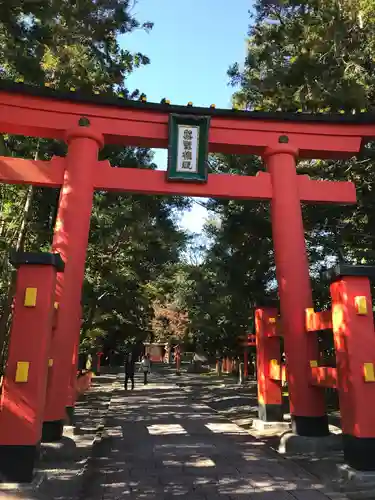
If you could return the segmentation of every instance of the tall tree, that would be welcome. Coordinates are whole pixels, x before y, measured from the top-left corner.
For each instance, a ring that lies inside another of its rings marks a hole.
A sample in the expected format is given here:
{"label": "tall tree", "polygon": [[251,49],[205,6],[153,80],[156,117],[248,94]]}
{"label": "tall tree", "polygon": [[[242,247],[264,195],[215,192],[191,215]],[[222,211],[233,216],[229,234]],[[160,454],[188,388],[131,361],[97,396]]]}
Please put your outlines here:
{"label": "tall tree", "polygon": [[[119,44],[119,36],[141,29],[148,31],[153,27],[151,22],[140,24],[133,14],[133,0],[82,0],[75,2],[64,0],[48,0],[44,2],[16,0],[0,4],[0,77],[32,84],[73,91],[115,94],[136,100],[140,95],[139,89],[128,89],[126,83],[127,76],[137,68],[150,62],[143,53],[132,53]],[[166,260],[176,260],[184,235],[177,229],[173,215],[175,206],[183,206],[186,201],[153,197],[122,196],[111,193],[97,192],[95,196],[87,263],[84,296],[83,349],[90,349],[105,343],[108,349],[115,349],[127,339],[143,338],[149,333],[153,312],[145,288],[162,270]],[[2,186],[1,243],[3,247],[3,273],[0,279],[0,289],[3,313],[6,303],[9,268],[5,251],[16,244],[22,232],[22,247],[31,250],[47,250],[51,242],[59,194],[58,190],[8,186]],[[65,144],[53,141],[12,136],[4,136],[1,143],[2,153],[22,157],[33,158],[37,151],[39,159],[49,159],[54,155],[65,155]],[[155,169],[150,151],[139,148],[107,147],[101,153],[101,158],[109,160],[114,167],[138,166]],[[27,217],[21,217],[22,207],[27,208]]]}
{"label": "tall tree", "polygon": [[28,1],[16,0],[11,2],[4,2],[1,7],[0,38],[0,57],[2,72],[5,76],[23,79],[25,83],[40,84],[46,82],[54,87],[87,90],[112,91],[116,85],[126,91],[124,83],[127,75],[139,66],[150,63],[146,55],[139,53],[131,53],[119,45],[118,36],[130,33],[137,29],[152,29],[152,23],[148,22],[141,24],[132,14],[133,0],[82,0],[75,2],[64,0]]}
{"label": "tall tree", "polygon": [[[269,111],[358,113],[374,108],[375,77],[373,51],[375,40],[375,1],[320,0],[257,0],[250,21],[247,56],[244,63],[236,63],[229,70],[230,81],[234,88],[233,105],[240,109]],[[209,206],[220,222],[216,227],[207,229],[214,241],[205,263],[206,269],[210,269],[210,282],[207,308],[215,312],[208,315],[200,314],[205,323],[205,331],[212,332],[212,340],[217,336],[219,322],[227,328],[227,343],[245,330],[246,315],[262,296],[275,292],[275,281],[272,244],[267,204],[211,200]],[[341,252],[351,262],[375,262],[374,238],[375,228],[373,192],[375,188],[375,172],[371,141],[363,157],[342,161],[323,161],[299,162],[298,171],[315,179],[352,180],[357,186],[358,202],[356,207],[304,206],[304,221],[316,304],[323,307],[328,304],[327,286],[320,278],[321,269],[332,264]],[[217,157],[212,160],[214,171],[253,174],[263,168],[257,157]]]}
{"label": "tall tree", "polygon": [[[248,54],[243,69],[236,63],[230,70],[229,74],[233,85],[240,85],[233,100],[244,109],[284,110],[327,113],[334,112],[358,113],[375,108],[375,64],[372,53],[375,41],[375,2],[371,0],[354,2],[349,0],[331,0],[323,3],[315,1],[256,2],[253,22],[249,30]],[[347,259],[354,261],[372,262],[375,257],[372,237],[375,221],[373,217],[374,162],[371,141],[362,158],[356,158],[346,161],[323,161],[301,162],[299,168],[301,173],[307,173],[313,178],[323,178],[335,180],[352,180],[357,186],[358,202],[356,206],[343,209],[316,206],[305,208],[305,218],[311,256],[318,261],[338,252],[338,247],[342,247]]]}

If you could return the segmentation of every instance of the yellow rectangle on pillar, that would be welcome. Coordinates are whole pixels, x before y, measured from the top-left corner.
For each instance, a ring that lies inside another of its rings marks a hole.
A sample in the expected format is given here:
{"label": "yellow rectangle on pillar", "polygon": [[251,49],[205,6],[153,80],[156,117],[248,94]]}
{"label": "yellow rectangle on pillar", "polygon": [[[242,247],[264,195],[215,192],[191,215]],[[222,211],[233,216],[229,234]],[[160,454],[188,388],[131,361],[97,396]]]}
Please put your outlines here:
{"label": "yellow rectangle on pillar", "polygon": [[36,306],[37,294],[37,288],[35,288],[28,287],[25,291],[24,306],[27,307],[34,307]]}
{"label": "yellow rectangle on pillar", "polygon": [[18,364],[17,365],[15,378],[15,382],[19,383],[23,383],[28,381],[29,368],[30,362],[21,361],[16,363]]}
{"label": "yellow rectangle on pillar", "polygon": [[48,361],[48,366],[51,367],[53,366],[53,360],[51,357]]}
{"label": "yellow rectangle on pillar", "polygon": [[313,368],[318,367],[318,361],[316,360],[310,360],[310,367]]}
{"label": "yellow rectangle on pillar", "polygon": [[364,363],[363,369],[364,373],[364,378],[366,382],[375,382],[375,377],[374,364],[372,363]]}
{"label": "yellow rectangle on pillar", "polygon": [[356,296],[354,300],[355,300],[355,305],[356,313],[359,315],[367,315],[368,312],[367,307],[367,300],[366,296]]}

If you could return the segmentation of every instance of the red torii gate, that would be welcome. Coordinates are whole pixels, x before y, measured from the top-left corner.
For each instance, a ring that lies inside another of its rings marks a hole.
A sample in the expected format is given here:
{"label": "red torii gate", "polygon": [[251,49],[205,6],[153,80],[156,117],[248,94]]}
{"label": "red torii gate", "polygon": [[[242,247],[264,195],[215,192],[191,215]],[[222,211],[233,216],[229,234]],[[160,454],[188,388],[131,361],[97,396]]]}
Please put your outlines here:
{"label": "red torii gate", "polygon": [[[296,158],[348,158],[359,153],[364,139],[374,135],[374,117],[370,115],[311,115],[305,114],[248,112],[156,104],[99,96],[81,96],[73,92],[61,93],[51,89],[0,82],[0,132],[64,140],[69,144],[66,158],[55,158],[48,162],[0,157],[0,181],[6,183],[26,183],[40,186],[62,187],[52,249],[60,253],[65,263],[65,273],[58,273],[57,299],[59,303],[57,326],[52,342],[52,365],[50,369],[45,419],[51,438],[60,438],[65,407],[74,405],[72,378],[76,372],[76,355],[81,319],[81,294],[94,189],[154,194],[163,194],[240,199],[270,200],[272,208],[272,225],[281,311],[287,356],[291,413],[295,431],[302,435],[326,435],[328,428],[322,394],[309,385],[309,366],[301,358],[301,353],[308,353],[306,360],[315,358],[317,348],[315,340],[305,332],[305,309],[312,306],[312,299],[301,209],[301,203],[356,203],[355,185],[348,182],[317,181],[296,174]],[[98,161],[98,153],[103,144],[164,148],[168,147],[168,122],[170,113],[210,116],[209,151],[236,154],[258,154],[264,158],[267,171],[250,176],[209,174],[207,184],[167,182],[164,172],[130,168],[114,168],[106,161]],[[22,390],[28,393],[26,383]]]}

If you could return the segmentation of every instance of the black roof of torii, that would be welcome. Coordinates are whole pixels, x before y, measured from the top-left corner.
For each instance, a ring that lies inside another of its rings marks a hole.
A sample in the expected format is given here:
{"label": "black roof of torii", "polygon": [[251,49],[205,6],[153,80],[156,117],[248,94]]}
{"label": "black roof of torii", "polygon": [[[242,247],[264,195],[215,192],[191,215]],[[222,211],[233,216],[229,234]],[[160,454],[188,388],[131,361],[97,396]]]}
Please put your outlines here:
{"label": "black roof of torii", "polygon": [[190,115],[201,115],[228,118],[275,121],[286,121],[312,123],[363,124],[375,124],[375,113],[365,112],[352,114],[346,113],[324,113],[290,112],[276,111],[272,112],[256,111],[246,111],[231,109],[217,109],[214,107],[203,108],[190,105],[185,106],[163,103],[155,103],[145,102],[141,100],[131,100],[112,95],[90,94],[76,90],[66,91],[56,90],[47,86],[28,85],[23,83],[18,83],[7,80],[0,79],[0,91],[61,100],[63,101],[102,105],[124,108],[128,108],[141,109],[149,111],[163,112]]}

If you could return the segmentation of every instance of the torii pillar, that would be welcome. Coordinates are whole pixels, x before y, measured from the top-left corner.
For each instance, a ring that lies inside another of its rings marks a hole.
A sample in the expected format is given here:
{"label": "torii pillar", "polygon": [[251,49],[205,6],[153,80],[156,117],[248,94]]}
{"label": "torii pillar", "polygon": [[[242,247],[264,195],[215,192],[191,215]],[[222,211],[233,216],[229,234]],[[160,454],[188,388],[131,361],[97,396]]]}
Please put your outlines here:
{"label": "torii pillar", "polygon": [[[327,416],[325,410],[324,393],[320,388],[309,385],[309,360],[317,359],[318,347],[316,338],[305,331],[305,309],[312,307],[312,296],[305,240],[299,188],[299,180],[296,170],[296,159],[299,151],[287,143],[280,143],[276,146],[267,148],[264,156],[268,170],[271,175],[272,191],[271,211],[274,248],[280,305],[281,317],[286,355],[286,362],[293,433],[304,436],[324,436],[329,434]],[[279,140],[289,141],[287,137],[280,137]]]}
{"label": "torii pillar", "polygon": [[75,389],[72,383],[72,365],[76,363],[76,354],[79,341],[81,318],[81,296],[84,277],[85,262],[88,239],[93,198],[94,184],[93,179],[98,161],[98,153],[104,142],[103,136],[90,127],[90,122],[84,118],[80,118],[78,126],[67,133],[68,152],[65,161],[65,174],[60,196],[59,206],[53,242],[53,251],[60,253],[65,263],[65,273],[59,275],[56,293],[59,306],[57,325],[52,341],[52,357],[54,361],[49,374],[49,379],[43,431],[43,440],[48,441],[56,441],[61,438],[66,414],[66,407],[73,405],[75,400]]}

